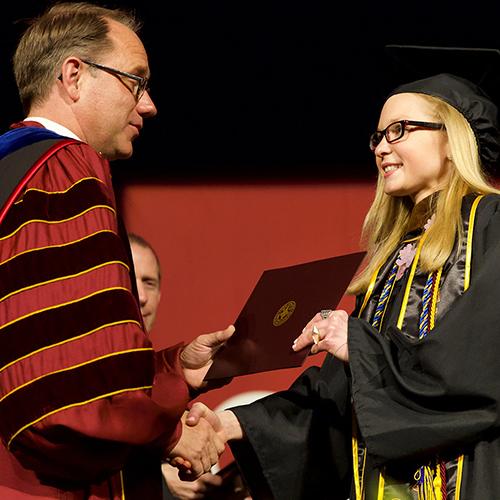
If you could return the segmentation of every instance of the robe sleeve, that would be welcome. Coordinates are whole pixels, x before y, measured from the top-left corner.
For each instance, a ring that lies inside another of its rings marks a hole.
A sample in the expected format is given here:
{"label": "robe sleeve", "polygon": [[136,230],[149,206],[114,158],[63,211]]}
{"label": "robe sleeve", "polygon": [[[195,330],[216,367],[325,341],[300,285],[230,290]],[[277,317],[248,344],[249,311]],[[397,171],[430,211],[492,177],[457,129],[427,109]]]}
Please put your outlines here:
{"label": "robe sleeve", "polygon": [[496,435],[500,432],[500,364],[497,359],[500,348],[500,308],[497,301],[500,296],[500,220],[498,196],[489,196],[480,202],[474,231],[471,278],[470,287],[457,299],[428,336],[418,341],[411,341],[395,327],[389,327],[386,338],[377,332],[364,320],[349,318],[349,352],[354,406],[361,433],[371,454],[375,456],[380,464],[397,459],[419,459],[437,452],[458,453],[469,445]]}
{"label": "robe sleeve", "polygon": [[0,230],[0,435],[4,444],[17,458],[23,466],[36,472],[45,481],[60,484],[83,483],[98,480],[122,468],[136,449],[147,447],[164,457],[179,439],[181,430],[179,420],[189,400],[188,388],[181,371],[178,356],[181,345],[157,354],[143,331],[138,303],[131,290],[130,262],[126,238],[119,230],[108,164],[85,144],[75,144],[60,150],[42,166],[8,213]]}
{"label": "robe sleeve", "polygon": [[231,409],[237,417],[245,433],[244,440],[231,443],[231,448],[253,496],[260,499],[274,498],[278,500],[290,500],[306,498],[344,500],[348,497],[351,474],[350,441],[351,417],[347,378],[343,364],[329,356],[321,369],[313,367],[305,371],[288,390],[274,394],[251,404]]}

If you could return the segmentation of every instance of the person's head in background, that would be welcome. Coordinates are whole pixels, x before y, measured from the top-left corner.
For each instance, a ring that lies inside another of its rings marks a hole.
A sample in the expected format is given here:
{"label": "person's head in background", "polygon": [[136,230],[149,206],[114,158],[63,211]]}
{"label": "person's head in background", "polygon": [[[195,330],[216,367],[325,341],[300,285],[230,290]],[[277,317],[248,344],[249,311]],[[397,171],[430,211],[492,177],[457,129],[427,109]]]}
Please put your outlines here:
{"label": "person's head in background", "polygon": [[[161,295],[161,270],[159,258],[150,243],[137,234],[129,233],[128,236],[131,248],[141,312],[146,331],[150,332],[153,328]],[[222,486],[222,477],[211,473],[204,474],[197,481],[183,481],[178,477],[178,469],[167,463],[162,463],[162,471],[165,482],[164,487],[164,499],[175,498],[185,499],[190,498],[218,498],[214,496],[207,496],[211,492],[215,493],[216,489]]]}
{"label": "person's head in background", "polygon": [[161,297],[161,271],[160,262],[156,253],[150,244],[142,237],[130,232],[128,236],[131,247],[136,278],[137,287],[141,311],[147,333],[151,331],[156,318],[157,310]]}

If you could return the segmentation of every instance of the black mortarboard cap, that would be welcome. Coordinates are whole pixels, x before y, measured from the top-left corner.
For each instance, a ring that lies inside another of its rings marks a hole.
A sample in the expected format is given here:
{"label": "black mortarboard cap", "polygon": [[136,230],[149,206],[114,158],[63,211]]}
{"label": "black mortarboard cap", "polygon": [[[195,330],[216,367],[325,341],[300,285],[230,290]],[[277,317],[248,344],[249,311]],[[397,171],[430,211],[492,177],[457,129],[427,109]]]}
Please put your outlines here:
{"label": "black mortarboard cap", "polygon": [[387,96],[406,92],[427,94],[440,98],[457,109],[467,120],[474,132],[483,164],[490,168],[496,163],[500,155],[500,137],[498,127],[498,110],[497,105],[500,95],[500,51],[496,49],[449,47],[435,47],[388,45],[385,50],[393,62],[392,76],[389,72],[389,78],[399,83]]}

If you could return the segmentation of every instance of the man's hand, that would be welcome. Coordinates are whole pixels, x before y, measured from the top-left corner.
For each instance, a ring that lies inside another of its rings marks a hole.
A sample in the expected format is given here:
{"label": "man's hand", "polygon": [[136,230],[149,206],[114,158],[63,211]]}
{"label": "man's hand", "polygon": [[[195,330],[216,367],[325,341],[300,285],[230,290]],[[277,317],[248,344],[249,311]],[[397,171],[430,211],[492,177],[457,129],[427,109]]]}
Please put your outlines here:
{"label": "man's hand", "polygon": [[221,438],[226,442],[230,440],[238,440],[243,439],[244,433],[238,419],[232,411],[226,410],[216,413],[201,403],[195,403],[189,412],[186,418],[186,424],[190,426],[195,425],[203,418],[210,422]]}
{"label": "man's hand", "polygon": [[235,331],[234,326],[231,325],[224,330],[199,336],[184,348],[180,356],[180,360],[184,375],[187,382],[192,389],[198,390],[206,387],[207,383],[203,380],[208,370],[213,362],[214,355],[231,336]]}
{"label": "man's hand", "polygon": [[[186,414],[183,418],[183,430],[180,440],[170,453],[171,464],[179,468],[179,477],[184,480],[193,481],[206,472],[217,462],[219,457],[225,449],[225,443],[219,419],[209,415],[207,419],[203,417],[199,418],[196,424],[191,423],[186,426]],[[197,403],[193,406],[200,405],[202,403]]]}

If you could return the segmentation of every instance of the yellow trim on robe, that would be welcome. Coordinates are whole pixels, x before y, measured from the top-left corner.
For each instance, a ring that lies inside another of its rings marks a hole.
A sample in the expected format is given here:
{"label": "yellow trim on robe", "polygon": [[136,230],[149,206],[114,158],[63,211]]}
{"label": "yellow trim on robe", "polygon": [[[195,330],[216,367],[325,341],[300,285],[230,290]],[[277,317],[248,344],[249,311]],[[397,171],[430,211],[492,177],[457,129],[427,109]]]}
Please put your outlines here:
{"label": "yellow trim on robe", "polygon": [[439,287],[441,279],[442,273],[442,266],[438,271],[435,281],[433,293],[431,300],[430,316],[429,320],[430,330],[434,329],[435,321],[435,316],[437,307],[437,303],[439,295]]}
{"label": "yellow trim on robe", "polygon": [[0,325],[0,330],[1,330],[10,325],[34,315],[43,312],[72,304],[85,300],[98,294],[113,290],[123,290],[130,293],[130,290],[124,287],[110,287],[112,288],[101,289],[86,296],[70,301],[63,303],[61,303],[29,313],[23,316],[17,318],[1,326]]}
{"label": "yellow trim on robe", "polygon": [[0,241],[3,241],[13,236],[18,232],[24,227],[29,224],[34,223],[58,224],[70,221],[82,216],[91,211],[96,209],[103,208],[109,210],[116,216],[116,212],[114,208],[110,206],[106,205],[96,205],[86,209],[82,212],[66,219],[59,220],[55,221],[51,221],[40,219],[35,219],[27,221],[22,224],[14,231],[10,234],[3,237],[0,237]]}
{"label": "yellow trim on robe", "polygon": [[24,388],[28,386],[37,381],[56,374],[65,372],[76,369],[89,364],[105,359],[115,356],[117,356],[134,352],[153,351],[153,348],[135,348],[115,352],[100,356],[62,369],[53,371],[39,376],[34,378],[33,379],[18,386],[0,398],[0,403],[13,394],[19,390]]}
{"label": "yellow trim on robe", "polygon": [[379,474],[379,478],[377,494],[377,500],[384,500],[385,479],[383,472],[380,472]]}
{"label": "yellow trim on robe", "polygon": [[126,388],[115,391],[97,396],[88,400],[75,403],[62,407],[47,413],[35,420],[27,424],[13,434],[6,445],[9,450],[12,442],[20,433],[33,425],[50,416],[61,411],[74,407],[81,406],[94,402],[98,400],[113,396],[122,393],[130,391],[148,390],[152,388],[152,384],[147,386]]}
{"label": "yellow trim on robe", "polygon": [[376,270],[373,275],[371,279],[367,290],[361,307],[358,316],[362,316],[361,315],[373,292],[374,286],[380,270],[382,266],[381,264]]}
{"label": "yellow trim on robe", "polygon": [[121,265],[126,268],[128,272],[130,271],[129,266],[125,262],[121,261],[108,261],[98,265],[75,274],[62,276],[49,280],[42,282],[36,283],[20,289],[14,291],[1,298],[0,297],[0,302],[1,302],[19,293],[32,289],[46,285],[52,283],[78,277],[91,272],[98,269],[109,265],[116,264]]}
{"label": "yellow trim on robe", "polygon": [[353,414],[353,429],[352,442],[353,464],[354,483],[355,489],[356,500],[362,500],[364,495],[363,489],[364,479],[364,471],[366,463],[366,451],[363,456],[362,475],[360,479],[359,474],[359,461],[357,433],[356,431],[357,427],[354,412]]}
{"label": "yellow trim on robe", "polygon": [[[81,182],[89,180],[95,180],[105,185],[105,182],[100,179],[96,177],[84,177],[73,183],[70,187],[65,190],[57,191],[48,191],[37,188],[30,188],[23,192],[22,197],[24,197],[28,192],[33,191],[43,193],[48,195],[57,194],[62,194],[66,193],[72,189]],[[23,200],[22,198],[13,204],[15,205],[21,203]]]}
{"label": "yellow trim on robe", "polygon": [[16,254],[10,257],[2,262],[0,262],[0,266],[4,265],[19,256],[34,252],[54,248],[60,248],[72,245],[102,233],[110,233],[118,236],[116,232],[112,230],[108,229],[103,229],[105,230],[100,230],[93,233],[72,241],[66,243],[55,245],[49,245],[41,247],[33,248],[24,251]]}
{"label": "yellow trim on robe", "polygon": [[475,217],[478,205],[480,201],[485,195],[477,196],[472,205],[469,218],[469,225],[467,237],[466,261],[464,281],[464,292],[469,288],[470,280],[470,272],[472,256],[472,248],[473,230],[475,221]]}
{"label": "yellow trim on robe", "polygon": [[464,455],[460,455],[458,458],[457,469],[457,475],[455,493],[455,500],[460,500],[461,492],[462,481],[463,473],[463,469]]}
{"label": "yellow trim on robe", "polygon": [[143,326],[137,321],[131,319],[127,319],[109,323],[102,325],[92,330],[79,335],[74,337],[69,338],[59,342],[49,345],[45,346],[12,361],[0,368],[0,373],[4,370],[18,362],[44,351],[70,342],[78,340],[84,337],[92,334],[96,332],[105,328],[129,323],[136,324],[140,329]]}
{"label": "yellow trim on robe", "polygon": [[125,500],[125,492],[124,483],[123,472],[124,471],[120,470],[120,480],[121,492],[121,496],[122,500]]}

